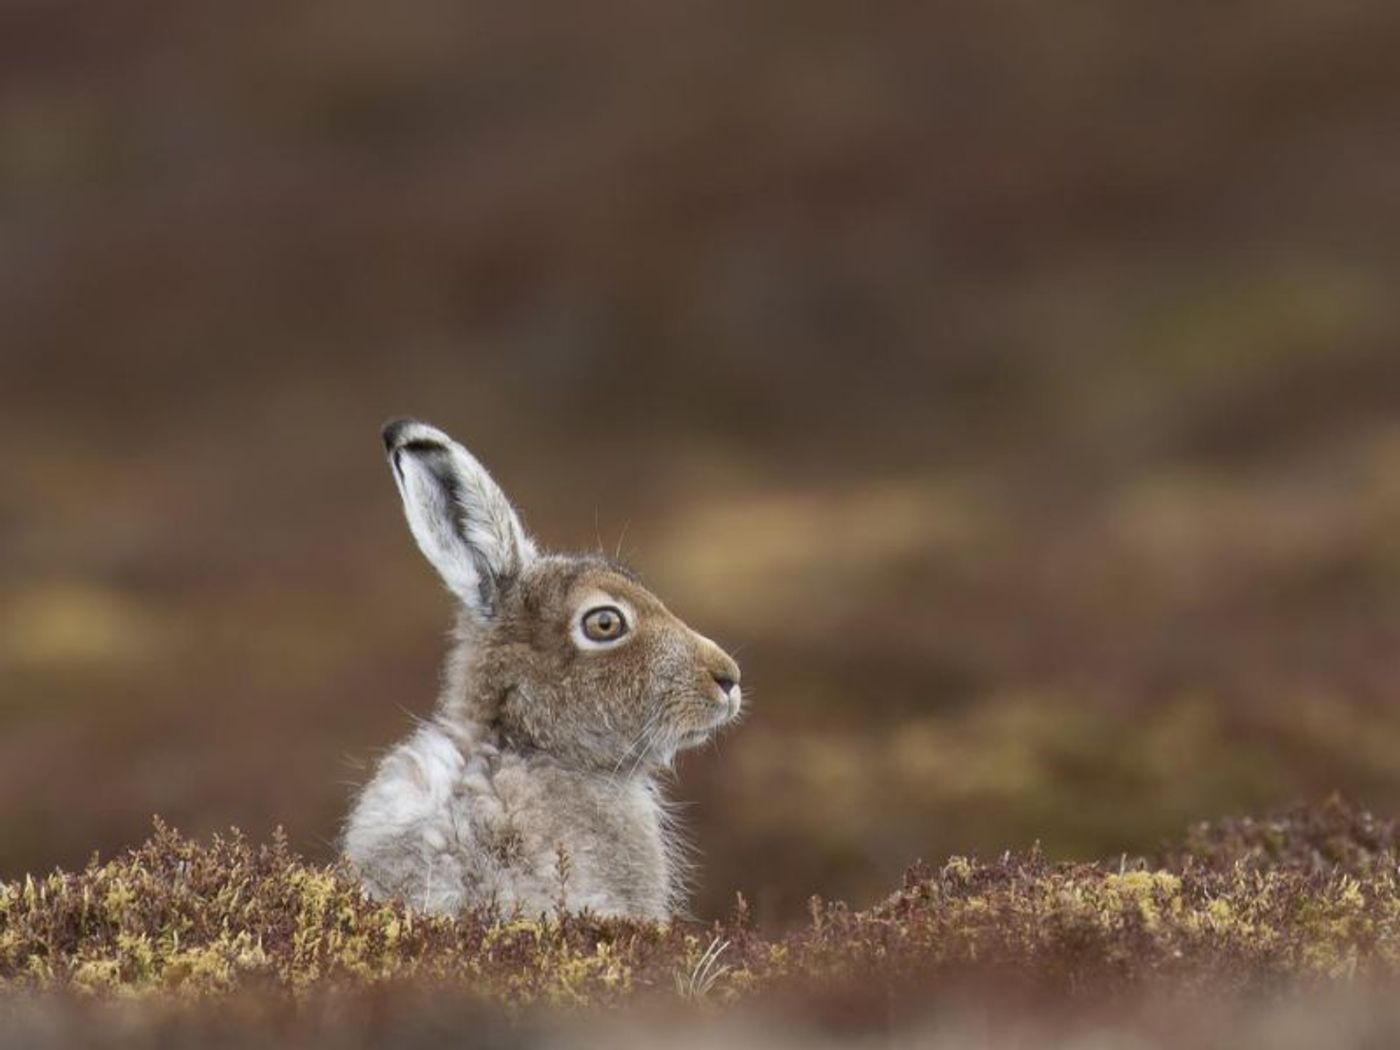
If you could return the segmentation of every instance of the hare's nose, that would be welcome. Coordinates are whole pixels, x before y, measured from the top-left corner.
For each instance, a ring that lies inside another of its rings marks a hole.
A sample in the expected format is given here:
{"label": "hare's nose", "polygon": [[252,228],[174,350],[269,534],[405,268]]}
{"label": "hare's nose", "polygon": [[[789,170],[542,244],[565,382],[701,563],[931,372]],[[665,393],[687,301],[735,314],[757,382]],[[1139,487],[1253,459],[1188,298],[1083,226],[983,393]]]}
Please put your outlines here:
{"label": "hare's nose", "polygon": [[712,641],[697,633],[695,637],[698,648],[698,661],[719,688],[726,703],[737,707],[739,695],[740,670],[736,662]]}

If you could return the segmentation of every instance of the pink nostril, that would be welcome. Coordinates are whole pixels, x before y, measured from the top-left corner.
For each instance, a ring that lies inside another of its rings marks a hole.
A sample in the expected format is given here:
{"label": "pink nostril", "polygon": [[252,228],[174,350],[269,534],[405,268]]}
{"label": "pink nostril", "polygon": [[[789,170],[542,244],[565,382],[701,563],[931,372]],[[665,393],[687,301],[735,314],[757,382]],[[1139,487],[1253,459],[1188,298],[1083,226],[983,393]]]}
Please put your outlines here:
{"label": "pink nostril", "polygon": [[714,680],[726,697],[731,696],[737,684],[736,680],[720,675],[713,675]]}

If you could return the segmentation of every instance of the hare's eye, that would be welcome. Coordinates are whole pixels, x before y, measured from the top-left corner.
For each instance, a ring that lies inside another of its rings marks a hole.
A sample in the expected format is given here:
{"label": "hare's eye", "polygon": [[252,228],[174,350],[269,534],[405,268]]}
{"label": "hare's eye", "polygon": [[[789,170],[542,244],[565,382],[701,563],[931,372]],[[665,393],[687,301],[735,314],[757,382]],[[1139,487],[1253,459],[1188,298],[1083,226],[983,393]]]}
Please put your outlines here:
{"label": "hare's eye", "polygon": [[613,606],[602,606],[587,611],[582,620],[582,627],[585,637],[591,641],[600,642],[615,641],[627,633],[628,626],[621,610]]}

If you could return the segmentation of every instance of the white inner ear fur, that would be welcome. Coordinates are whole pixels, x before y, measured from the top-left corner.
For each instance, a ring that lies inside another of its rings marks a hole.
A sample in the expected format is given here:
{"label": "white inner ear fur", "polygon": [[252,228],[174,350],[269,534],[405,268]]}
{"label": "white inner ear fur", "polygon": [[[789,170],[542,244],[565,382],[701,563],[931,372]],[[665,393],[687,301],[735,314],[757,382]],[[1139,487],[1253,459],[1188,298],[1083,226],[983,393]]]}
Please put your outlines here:
{"label": "white inner ear fur", "polygon": [[477,460],[445,434],[425,424],[414,424],[389,454],[410,530],[418,545],[450,590],[480,617],[493,615],[492,594],[497,579],[519,574],[537,554],[508,498]]}
{"label": "white inner ear fur", "polygon": [[[602,591],[594,591],[589,593],[575,606],[570,633],[576,647],[584,651],[592,651],[613,649],[629,642],[635,634],[637,623],[635,610],[629,602]],[[604,641],[599,641],[588,638],[583,629],[583,621],[589,612],[600,607],[615,607],[620,611],[628,628],[620,638]]]}
{"label": "white inner ear fur", "polygon": [[414,454],[399,450],[393,453],[395,475],[402,497],[406,519],[417,545],[451,591],[469,604],[481,601],[481,573],[455,521],[456,512],[448,491],[432,471],[425,467]]}

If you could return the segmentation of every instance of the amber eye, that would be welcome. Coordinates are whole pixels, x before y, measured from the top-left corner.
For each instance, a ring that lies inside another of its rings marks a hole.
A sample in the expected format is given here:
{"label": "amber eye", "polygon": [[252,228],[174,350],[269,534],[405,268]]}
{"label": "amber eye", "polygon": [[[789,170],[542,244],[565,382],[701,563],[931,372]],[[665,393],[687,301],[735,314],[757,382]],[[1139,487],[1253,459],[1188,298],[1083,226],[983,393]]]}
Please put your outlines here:
{"label": "amber eye", "polygon": [[601,606],[588,611],[583,618],[582,627],[585,637],[591,641],[600,642],[614,641],[626,634],[628,627],[622,612],[614,606]]}

